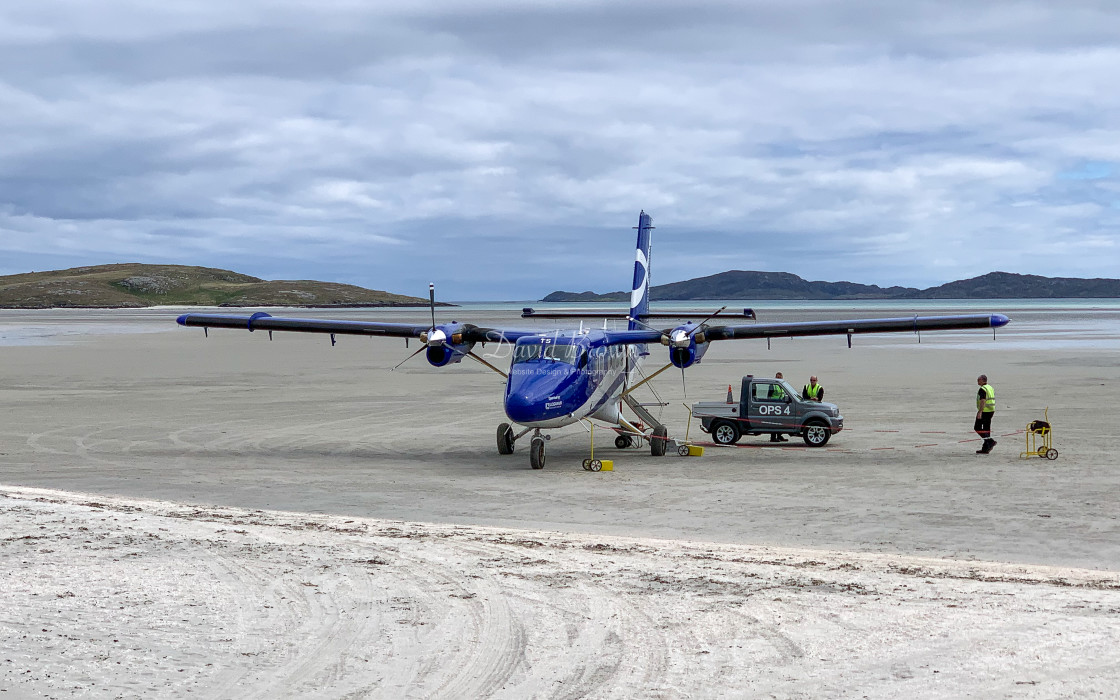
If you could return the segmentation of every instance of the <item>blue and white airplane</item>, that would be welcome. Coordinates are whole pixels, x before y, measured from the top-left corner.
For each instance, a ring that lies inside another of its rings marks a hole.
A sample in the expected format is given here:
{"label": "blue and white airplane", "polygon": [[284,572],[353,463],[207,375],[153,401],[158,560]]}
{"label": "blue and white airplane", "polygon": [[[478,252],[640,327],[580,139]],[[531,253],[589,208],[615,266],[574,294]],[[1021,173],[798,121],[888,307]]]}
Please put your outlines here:
{"label": "blue and white airplane", "polygon": [[[431,324],[412,324],[274,317],[262,311],[251,315],[183,314],[176,321],[183,326],[239,328],[251,330],[284,331],[331,334],[332,345],[337,334],[419,338],[428,363],[438,368],[458,363],[468,356],[507,378],[503,409],[511,422],[522,428],[518,433],[508,422],[498,425],[497,444],[499,454],[513,454],[515,442],[531,432],[530,463],[535,470],[545,467],[547,430],[597,418],[617,430],[616,446],[623,447],[647,440],[653,456],[665,455],[668,431],[630,396],[633,390],[669,367],[684,369],[701,361],[710,344],[717,341],[824,335],[848,335],[849,345],[853,334],[1002,327],[1011,320],[1002,314],[984,314],[735,325],[713,325],[708,322],[723,309],[698,322],[684,321],[672,326],[653,327],[648,322],[663,318],[675,319],[703,317],[703,312],[657,313],[649,310],[651,216],[640,212],[630,312],[561,312],[539,313],[526,308],[522,317],[623,319],[629,322],[626,330],[565,329],[549,331],[490,328],[456,322],[436,324],[433,285],[429,285]],[[476,344],[501,343],[513,346],[510,371],[505,373],[474,352]],[[668,363],[644,379],[640,367],[653,344],[666,347]],[[621,411],[624,402],[645,422],[626,420]],[[736,317],[754,318],[748,308]]]}

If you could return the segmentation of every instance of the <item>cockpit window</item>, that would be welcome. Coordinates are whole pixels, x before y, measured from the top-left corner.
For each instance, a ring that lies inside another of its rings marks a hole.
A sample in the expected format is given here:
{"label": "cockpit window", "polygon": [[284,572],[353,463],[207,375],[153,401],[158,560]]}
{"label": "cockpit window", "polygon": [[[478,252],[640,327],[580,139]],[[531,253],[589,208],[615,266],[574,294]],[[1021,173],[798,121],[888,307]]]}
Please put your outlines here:
{"label": "cockpit window", "polygon": [[525,344],[516,346],[514,350],[514,364],[535,360],[549,360],[573,365],[577,364],[581,348],[577,345],[545,344]]}
{"label": "cockpit window", "polygon": [[542,345],[537,344],[527,345],[519,345],[515,346],[513,363],[519,363],[539,359]]}

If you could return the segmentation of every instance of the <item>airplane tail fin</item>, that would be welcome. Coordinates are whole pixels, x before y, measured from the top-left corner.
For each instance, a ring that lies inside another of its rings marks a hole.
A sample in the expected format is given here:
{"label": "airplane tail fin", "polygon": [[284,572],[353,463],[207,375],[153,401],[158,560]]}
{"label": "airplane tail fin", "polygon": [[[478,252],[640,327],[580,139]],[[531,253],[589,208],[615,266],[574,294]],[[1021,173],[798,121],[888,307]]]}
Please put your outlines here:
{"label": "airplane tail fin", "polygon": [[[649,313],[649,292],[651,240],[652,218],[642,210],[639,219],[633,282],[630,315],[633,319],[642,320]],[[632,319],[627,326],[631,330],[636,330],[644,327]]]}

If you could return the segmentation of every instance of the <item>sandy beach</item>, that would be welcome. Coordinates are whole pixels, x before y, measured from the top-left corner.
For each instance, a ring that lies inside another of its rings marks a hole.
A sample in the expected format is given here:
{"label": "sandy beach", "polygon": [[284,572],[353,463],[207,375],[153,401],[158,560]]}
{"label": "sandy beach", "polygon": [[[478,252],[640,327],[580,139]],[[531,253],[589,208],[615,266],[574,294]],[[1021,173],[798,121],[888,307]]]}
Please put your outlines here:
{"label": "sandy beach", "polygon": [[[596,455],[615,459],[615,472],[591,474],[579,467],[591,446],[579,427],[554,431],[546,470],[530,471],[525,447],[501,457],[493,446],[504,380],[477,364],[434,369],[418,358],[389,373],[411,350],[398,341],[324,337],[184,329],[173,326],[174,312],[0,312],[0,554],[5,582],[0,597],[0,689],[9,697],[899,697],[1062,697],[1112,694],[1120,679],[1120,482],[1107,407],[1114,382],[1120,312],[1020,312],[993,304],[1015,319],[1007,331],[890,336],[810,339],[717,344],[687,378],[669,371],[655,383],[672,436],[706,442],[682,404],[722,398],[743,374],[783,373],[798,388],[814,373],[843,412],[847,429],[820,450],[746,437],[736,448],[708,448],[704,458],[650,457],[648,450],[618,450],[597,430]],[[996,450],[980,457],[971,427],[976,374],[987,373],[997,391]],[[1048,409],[1059,460],[1021,459],[1025,426]],[[503,311],[458,320],[525,325]]]}

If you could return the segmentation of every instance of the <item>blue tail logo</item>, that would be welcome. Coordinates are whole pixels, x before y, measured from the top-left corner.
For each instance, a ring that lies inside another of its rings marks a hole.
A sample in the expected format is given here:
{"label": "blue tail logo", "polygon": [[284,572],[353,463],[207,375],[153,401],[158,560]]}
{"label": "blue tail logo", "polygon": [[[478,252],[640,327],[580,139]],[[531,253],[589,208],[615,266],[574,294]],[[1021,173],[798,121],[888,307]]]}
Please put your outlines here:
{"label": "blue tail logo", "polygon": [[[652,218],[643,211],[640,212],[639,221],[631,301],[630,315],[633,319],[642,320],[649,312],[649,296],[650,262]],[[630,330],[641,329],[643,326],[633,320],[627,325]]]}

